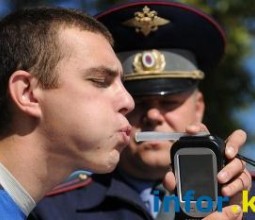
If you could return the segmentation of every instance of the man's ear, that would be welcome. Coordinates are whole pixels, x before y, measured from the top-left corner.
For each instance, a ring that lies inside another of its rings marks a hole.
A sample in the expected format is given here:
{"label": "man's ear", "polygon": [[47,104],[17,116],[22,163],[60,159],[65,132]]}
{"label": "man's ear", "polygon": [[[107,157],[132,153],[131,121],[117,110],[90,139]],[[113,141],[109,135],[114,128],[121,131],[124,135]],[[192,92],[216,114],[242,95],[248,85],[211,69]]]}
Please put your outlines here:
{"label": "man's ear", "polygon": [[27,72],[25,71],[19,70],[14,72],[11,76],[9,80],[9,92],[11,97],[13,101],[20,110],[32,116],[39,117],[41,114],[40,106],[38,102],[38,100],[36,96],[37,94],[37,90],[41,88],[40,87],[38,81],[34,76]]}
{"label": "man's ear", "polygon": [[196,98],[195,96],[196,100],[195,100],[196,102],[196,118],[197,122],[202,122],[204,116],[205,108],[204,98],[202,93],[198,90],[197,92],[196,90]]}

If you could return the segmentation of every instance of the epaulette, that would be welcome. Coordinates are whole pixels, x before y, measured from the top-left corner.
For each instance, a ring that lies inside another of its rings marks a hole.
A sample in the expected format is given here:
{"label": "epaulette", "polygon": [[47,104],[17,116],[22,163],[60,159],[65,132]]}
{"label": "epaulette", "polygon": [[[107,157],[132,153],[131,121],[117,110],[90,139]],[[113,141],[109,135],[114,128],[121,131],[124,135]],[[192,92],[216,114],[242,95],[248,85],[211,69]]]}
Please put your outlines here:
{"label": "epaulette", "polygon": [[54,188],[48,193],[47,192],[46,196],[52,196],[66,192],[71,191],[75,189],[83,187],[90,184],[92,182],[92,178],[90,177],[90,173],[89,173],[86,171],[77,171],[72,174],[63,182]]}

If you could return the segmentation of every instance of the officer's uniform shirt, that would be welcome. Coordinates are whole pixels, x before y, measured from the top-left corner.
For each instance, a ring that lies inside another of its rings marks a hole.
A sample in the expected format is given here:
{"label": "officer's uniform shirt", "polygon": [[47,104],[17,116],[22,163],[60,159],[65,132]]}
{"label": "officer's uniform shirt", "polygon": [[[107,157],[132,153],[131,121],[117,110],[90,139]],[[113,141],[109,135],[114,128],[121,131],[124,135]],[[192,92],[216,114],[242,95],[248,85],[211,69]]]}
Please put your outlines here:
{"label": "officer's uniform shirt", "polygon": [[26,191],[12,175],[0,162],[0,185],[1,183],[0,190],[0,219],[3,220],[22,220],[26,219],[28,215],[35,206],[35,202],[32,198]]}
{"label": "officer's uniform shirt", "polygon": [[107,220],[153,220],[153,218],[137,192],[131,185],[125,182],[122,175],[121,175],[116,171],[110,174],[94,174],[86,179],[82,180],[77,176],[76,179],[70,180],[62,186],[60,186],[52,191],[41,201],[38,204],[31,214],[28,219],[31,220],[68,220],[73,219],[78,220],[82,220],[86,219],[91,220],[96,220],[100,219]]}
{"label": "officer's uniform shirt", "polygon": [[104,220],[143,220],[164,219],[171,220],[175,218],[167,215],[167,218],[159,218],[158,212],[153,212],[153,203],[149,208],[148,204],[148,200],[153,200],[153,194],[149,194],[154,189],[155,182],[144,182],[127,176],[121,171],[116,171],[110,174],[95,174],[91,176],[87,176],[81,172],[71,176],[73,177],[50,192],[37,206],[29,217],[28,220],[71,220],[69,219],[82,220],[86,219],[91,220],[105,219]]}
{"label": "officer's uniform shirt", "polygon": [[144,203],[150,214],[155,218],[157,214],[158,213],[154,211],[154,196],[152,192],[153,190],[153,186],[155,185],[155,181],[145,181],[138,179],[135,178],[124,173],[125,172],[120,172],[120,174],[123,178],[123,180],[133,188],[139,195],[141,199]]}

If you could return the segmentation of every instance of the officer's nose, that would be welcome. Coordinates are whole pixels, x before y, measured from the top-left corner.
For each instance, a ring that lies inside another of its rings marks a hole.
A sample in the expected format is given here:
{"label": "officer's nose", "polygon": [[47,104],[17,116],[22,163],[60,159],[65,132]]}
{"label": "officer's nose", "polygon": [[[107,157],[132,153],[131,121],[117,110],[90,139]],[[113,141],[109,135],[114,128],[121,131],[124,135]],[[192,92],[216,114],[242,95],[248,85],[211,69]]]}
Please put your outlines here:
{"label": "officer's nose", "polygon": [[160,124],[164,121],[164,117],[160,111],[161,110],[155,107],[152,107],[148,109],[146,115],[145,115],[143,120],[144,124],[146,124],[148,126],[155,126]]}

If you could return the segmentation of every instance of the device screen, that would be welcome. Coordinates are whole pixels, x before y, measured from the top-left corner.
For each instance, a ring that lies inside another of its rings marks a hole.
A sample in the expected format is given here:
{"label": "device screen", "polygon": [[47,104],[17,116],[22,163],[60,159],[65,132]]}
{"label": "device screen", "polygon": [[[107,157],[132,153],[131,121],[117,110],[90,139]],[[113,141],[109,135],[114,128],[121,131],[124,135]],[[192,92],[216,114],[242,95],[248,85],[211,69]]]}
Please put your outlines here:
{"label": "device screen", "polygon": [[203,196],[208,196],[212,199],[215,200],[215,188],[214,184],[213,165],[213,159],[212,155],[208,154],[205,154],[201,155],[179,155],[180,175],[181,182],[182,200],[184,200],[184,196],[186,191],[191,190],[193,190],[195,194],[193,199],[197,200],[198,197]]}

